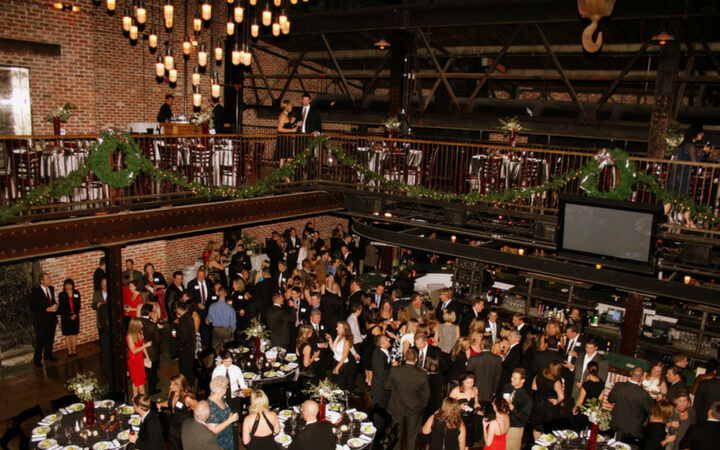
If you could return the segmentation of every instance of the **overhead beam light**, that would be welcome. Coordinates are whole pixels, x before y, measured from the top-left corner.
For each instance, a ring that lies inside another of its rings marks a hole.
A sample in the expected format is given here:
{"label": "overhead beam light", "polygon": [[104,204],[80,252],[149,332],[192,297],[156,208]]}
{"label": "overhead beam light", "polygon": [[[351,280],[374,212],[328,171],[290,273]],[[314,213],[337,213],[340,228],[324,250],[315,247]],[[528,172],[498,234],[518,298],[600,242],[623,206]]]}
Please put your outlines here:
{"label": "overhead beam light", "polygon": [[73,12],[75,13],[80,11],[80,6],[69,3],[56,2],[53,5],[54,8],[61,11]]}
{"label": "overhead beam light", "polygon": [[675,41],[675,37],[663,29],[659,34],[656,35],[651,38],[651,42],[654,44],[665,45],[669,42],[673,42]]}
{"label": "overhead beam light", "polygon": [[378,48],[380,50],[384,50],[389,47],[390,47],[390,43],[389,43],[383,39],[380,39],[380,40],[374,43],[374,47]]}

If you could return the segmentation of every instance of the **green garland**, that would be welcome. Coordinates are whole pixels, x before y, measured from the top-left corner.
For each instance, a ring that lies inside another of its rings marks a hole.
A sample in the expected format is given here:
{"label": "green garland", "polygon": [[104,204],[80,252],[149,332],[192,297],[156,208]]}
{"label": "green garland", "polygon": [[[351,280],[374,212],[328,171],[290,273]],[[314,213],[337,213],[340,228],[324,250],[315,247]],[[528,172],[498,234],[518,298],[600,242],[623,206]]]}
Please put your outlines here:
{"label": "green garland", "polygon": [[[107,132],[103,137],[103,143],[93,148],[84,167],[74,171],[64,178],[57,178],[49,185],[40,185],[16,202],[0,207],[0,222],[5,222],[33,206],[48,204],[50,200],[72,195],[74,189],[80,186],[91,169],[101,181],[113,187],[128,187],[141,171],[157,182],[165,181],[208,200],[230,198],[252,198],[269,193],[279,181],[294,176],[298,168],[306,166],[314,148],[318,146],[326,148],[340,164],[362,174],[366,180],[375,182],[379,186],[412,197],[470,204],[486,203],[495,206],[514,203],[548,191],[555,191],[582,177],[580,184],[588,195],[609,198],[627,199],[635,185],[643,186],[645,192],[655,196],[657,200],[691,212],[691,216],[710,224],[720,223],[720,218],[715,215],[710,207],[697,204],[688,197],[679,195],[663,187],[657,176],[648,173],[638,172],[635,165],[622,150],[617,149],[599,154],[579,169],[556,176],[540,185],[485,194],[475,191],[464,194],[451,193],[420,186],[412,186],[389,179],[361,164],[338,144],[331,144],[326,136],[321,135],[309,142],[307,149],[295,155],[294,159],[253,184],[240,187],[224,186],[206,186],[191,182],[174,171],[156,168],[150,160],[141,154],[135,141],[125,132],[120,139]],[[612,161],[619,169],[619,185],[607,192],[597,190],[597,178],[602,166],[611,165]],[[126,154],[126,169],[114,172],[110,164],[110,152],[118,148]]]}
{"label": "green garland", "polygon": [[[114,188],[124,188],[130,186],[139,174],[143,164],[143,157],[137,144],[128,132],[123,132],[119,137],[107,131],[103,136],[101,143],[95,143],[91,149],[87,159],[87,165],[95,174],[100,181]],[[125,157],[123,158],[126,168],[114,171],[110,161],[114,161],[114,152],[119,149]]]}

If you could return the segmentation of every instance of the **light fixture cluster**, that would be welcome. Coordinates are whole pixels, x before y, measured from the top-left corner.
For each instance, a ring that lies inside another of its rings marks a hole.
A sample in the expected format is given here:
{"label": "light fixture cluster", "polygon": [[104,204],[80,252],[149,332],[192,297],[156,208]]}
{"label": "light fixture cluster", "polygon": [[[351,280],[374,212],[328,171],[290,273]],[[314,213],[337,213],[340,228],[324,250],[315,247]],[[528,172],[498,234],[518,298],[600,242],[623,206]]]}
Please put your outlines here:
{"label": "light fixture cluster", "polygon": [[[177,82],[178,76],[170,36],[174,23],[174,12],[173,0],[129,0],[129,4],[123,9],[122,22],[123,29],[133,43],[146,35],[151,52],[157,52],[155,71],[157,78],[173,83]],[[258,0],[227,0],[228,16],[225,28],[227,37],[234,37],[235,41],[231,50],[228,46],[233,66],[249,66],[252,62],[251,40],[259,37],[260,26],[267,27],[275,37],[289,34],[291,25],[287,12],[287,6],[297,4],[299,0],[265,0],[264,6],[258,6]],[[190,22],[185,17],[186,25],[192,25],[192,36],[186,31],[181,46],[182,56],[187,59],[196,48],[197,65],[192,70],[193,105],[199,107],[202,101],[200,90],[202,74],[211,67],[213,59],[218,66],[226,53],[221,39],[211,35],[209,47],[202,39],[202,33],[208,22],[213,23],[213,12],[217,16],[216,0],[190,0],[197,2],[194,7],[195,13]],[[159,39],[146,5],[154,1],[162,2],[162,23],[168,33],[164,53],[158,49]],[[211,91],[213,97],[220,97],[221,87],[217,70],[212,70]],[[106,0],[107,11],[115,11],[118,6],[116,0]],[[64,7],[62,3],[57,4]]]}
{"label": "light fixture cluster", "polygon": [[53,3],[53,8],[54,8],[61,11],[71,12],[76,13],[81,11],[80,6],[71,3],[55,2],[57,3]]}

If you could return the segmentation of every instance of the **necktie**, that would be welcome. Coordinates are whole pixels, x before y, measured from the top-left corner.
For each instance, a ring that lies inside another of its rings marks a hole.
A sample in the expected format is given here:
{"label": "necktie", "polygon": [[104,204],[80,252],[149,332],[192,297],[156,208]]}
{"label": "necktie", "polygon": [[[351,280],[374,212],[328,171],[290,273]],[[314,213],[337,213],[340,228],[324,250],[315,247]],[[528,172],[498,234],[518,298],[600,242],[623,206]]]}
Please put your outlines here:
{"label": "necktie", "polygon": [[226,396],[229,400],[231,397],[232,387],[229,374],[229,368],[226,368],[226,373],[225,375],[227,379],[228,383],[228,388],[226,392]]}
{"label": "necktie", "polygon": [[67,297],[69,297],[69,302],[71,315],[74,315],[74,299],[72,294],[71,294]]}
{"label": "necktie", "polygon": [[45,293],[47,298],[50,305],[52,305],[52,299],[50,295],[49,290],[48,288],[44,288]]}
{"label": "necktie", "polygon": [[570,358],[570,353],[572,350],[574,346],[574,338],[573,340],[572,338],[568,344],[566,351],[566,357],[568,358],[568,362]]}
{"label": "necktie", "polygon": [[304,107],[303,110],[303,128],[305,127],[305,123],[308,112],[308,107]]}
{"label": "necktie", "polygon": [[443,302],[442,308],[440,308],[444,310],[447,309],[448,302]]}
{"label": "necktie", "polygon": [[204,284],[200,284],[201,296],[201,303],[204,304],[206,299],[205,291],[205,287]]}
{"label": "necktie", "polygon": [[422,369],[424,369],[424,365],[425,359],[424,351],[422,351],[420,355],[419,363],[419,367]]}

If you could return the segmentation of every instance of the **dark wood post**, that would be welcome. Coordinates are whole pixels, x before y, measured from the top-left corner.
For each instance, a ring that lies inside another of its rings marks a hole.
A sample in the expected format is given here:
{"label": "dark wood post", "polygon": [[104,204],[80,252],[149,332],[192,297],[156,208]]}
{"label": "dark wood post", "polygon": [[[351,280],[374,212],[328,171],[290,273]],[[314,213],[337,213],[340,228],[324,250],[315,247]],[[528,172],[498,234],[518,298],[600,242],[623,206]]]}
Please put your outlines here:
{"label": "dark wood post", "polygon": [[642,295],[634,293],[628,293],[626,300],[626,308],[622,328],[622,332],[619,353],[626,356],[635,357],[643,312],[643,302],[644,298]]}
{"label": "dark wood post", "polygon": [[122,258],[120,245],[114,245],[105,248],[107,287],[108,285],[108,312],[110,327],[111,346],[112,350],[111,361],[112,374],[110,382],[110,391],[115,392],[126,392],[127,387],[126,378],[126,356],[125,337],[126,333],[122,297]]}

